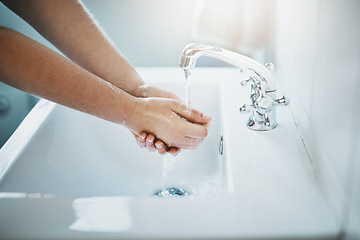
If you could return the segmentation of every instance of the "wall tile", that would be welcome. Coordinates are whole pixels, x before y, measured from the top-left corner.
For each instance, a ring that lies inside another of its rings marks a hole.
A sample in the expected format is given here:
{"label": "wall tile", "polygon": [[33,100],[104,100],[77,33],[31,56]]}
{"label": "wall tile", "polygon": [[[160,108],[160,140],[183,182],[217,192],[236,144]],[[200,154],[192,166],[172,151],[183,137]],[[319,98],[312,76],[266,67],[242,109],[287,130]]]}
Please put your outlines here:
{"label": "wall tile", "polygon": [[309,124],[311,108],[313,71],[315,59],[315,53],[317,30],[317,19],[318,1],[307,0],[295,2],[293,1],[280,0],[277,5],[276,44],[275,46],[277,74],[284,92],[291,97],[292,104],[290,105],[295,115],[304,134],[308,134],[309,130]]}
{"label": "wall tile", "polygon": [[[292,98],[291,108],[296,119],[301,133],[320,181],[338,218],[339,224],[347,224],[348,212],[351,212],[352,219],[359,219],[360,202],[357,189],[351,191],[351,186],[358,186],[359,178],[353,175],[352,166],[360,166],[360,159],[356,149],[360,149],[359,142],[358,126],[360,109],[357,105],[357,94],[359,90],[360,46],[360,33],[358,25],[360,21],[360,1],[356,0],[325,0],[313,1],[307,0],[299,2],[279,0],[278,4],[276,42],[277,74],[284,92]],[[349,210],[350,194],[352,198],[354,212]],[[354,220],[349,223],[353,224]]]}

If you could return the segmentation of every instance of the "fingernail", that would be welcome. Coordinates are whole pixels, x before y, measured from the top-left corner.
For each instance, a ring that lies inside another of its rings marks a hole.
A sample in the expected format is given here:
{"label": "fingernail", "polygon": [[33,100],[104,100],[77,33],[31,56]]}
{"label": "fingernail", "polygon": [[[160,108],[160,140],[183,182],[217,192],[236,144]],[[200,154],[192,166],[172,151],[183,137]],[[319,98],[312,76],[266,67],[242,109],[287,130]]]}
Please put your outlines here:
{"label": "fingernail", "polygon": [[208,114],[203,114],[203,118],[211,120],[209,119],[212,119],[212,116]]}
{"label": "fingernail", "polygon": [[163,148],[162,144],[158,142],[156,143],[155,144],[156,148],[161,149]]}

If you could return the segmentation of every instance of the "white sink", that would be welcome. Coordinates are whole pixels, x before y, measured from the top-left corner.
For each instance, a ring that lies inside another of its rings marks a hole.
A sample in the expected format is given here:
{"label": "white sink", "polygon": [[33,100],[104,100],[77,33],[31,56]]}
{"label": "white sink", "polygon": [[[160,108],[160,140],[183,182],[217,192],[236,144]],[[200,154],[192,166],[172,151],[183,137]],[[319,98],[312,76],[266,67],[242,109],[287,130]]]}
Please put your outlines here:
{"label": "white sink", "polygon": [[[184,189],[193,195],[204,194],[227,193],[227,187],[225,169],[225,159],[218,153],[220,139],[222,134],[219,100],[219,83],[193,83],[192,90],[194,94],[192,98],[193,105],[205,112],[211,114],[214,118],[210,133],[205,142],[196,151],[184,151],[175,158],[169,155],[163,156],[155,152],[152,153],[138,147],[130,131],[122,126],[46,101],[40,102],[30,115],[44,114],[43,108],[47,109],[46,115],[39,124],[39,126],[23,148],[12,168],[6,175],[0,184],[0,191],[49,194],[61,196],[77,196],[81,197],[96,196],[132,196],[151,197],[162,188],[173,187]],[[183,83],[164,82],[159,85],[176,93],[183,95]],[[195,94],[204,87],[208,90],[202,94]]]}
{"label": "white sink", "polygon": [[[278,109],[278,128],[268,132],[254,132],[245,127],[247,116],[240,114],[238,108],[249,101],[249,89],[240,87],[240,82],[243,77],[237,70],[227,69],[194,69],[191,90],[192,106],[214,117],[209,136],[196,151],[183,151],[178,157],[164,156],[139,148],[130,132],[121,126],[43,100],[34,108],[0,152],[0,238],[35,238],[65,238],[69,239],[88,238],[134,238],[171,239],[225,238],[247,239],[290,238],[335,239],[340,228],[312,172],[306,152],[299,137],[289,107]],[[151,69],[139,69],[140,73],[147,82],[166,88],[184,98],[184,76],[180,69]],[[154,197],[155,192],[168,187],[180,188],[190,192],[189,197],[163,198]],[[224,153],[219,155],[219,142],[224,135]]]}

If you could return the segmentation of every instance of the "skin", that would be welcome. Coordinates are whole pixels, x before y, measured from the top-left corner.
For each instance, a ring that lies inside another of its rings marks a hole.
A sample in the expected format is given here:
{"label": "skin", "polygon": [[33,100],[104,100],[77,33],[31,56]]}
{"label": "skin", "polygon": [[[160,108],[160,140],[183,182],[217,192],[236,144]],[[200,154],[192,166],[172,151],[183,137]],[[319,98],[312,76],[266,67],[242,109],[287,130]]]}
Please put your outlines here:
{"label": "skin", "polygon": [[146,85],[131,65],[111,43],[94,21],[80,2],[73,0],[52,1],[46,0],[12,0],[2,2],[32,26],[62,52],[67,58],[62,56],[37,42],[17,32],[0,26],[0,79],[4,82],[26,92],[125,126],[133,133],[140,147],[144,147],[151,151],[157,151],[162,154],[166,153],[177,154],[180,149],[194,149],[202,142],[207,135],[211,117],[193,109],[189,109],[172,93],[152,86]]}

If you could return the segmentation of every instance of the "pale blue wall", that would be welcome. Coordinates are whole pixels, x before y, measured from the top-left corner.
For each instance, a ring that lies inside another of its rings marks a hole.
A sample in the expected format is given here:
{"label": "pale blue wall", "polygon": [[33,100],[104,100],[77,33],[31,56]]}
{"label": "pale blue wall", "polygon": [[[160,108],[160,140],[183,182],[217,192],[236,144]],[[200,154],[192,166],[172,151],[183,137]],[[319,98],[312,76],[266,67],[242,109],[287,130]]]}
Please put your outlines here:
{"label": "pale blue wall", "polygon": [[84,4],[94,16],[117,47],[129,60],[135,67],[177,67],[180,55],[185,45],[189,43],[193,18],[193,14],[195,10],[196,0],[183,0],[179,1],[169,0],[134,0],[128,1],[108,0],[104,1],[90,0],[83,0]]}

